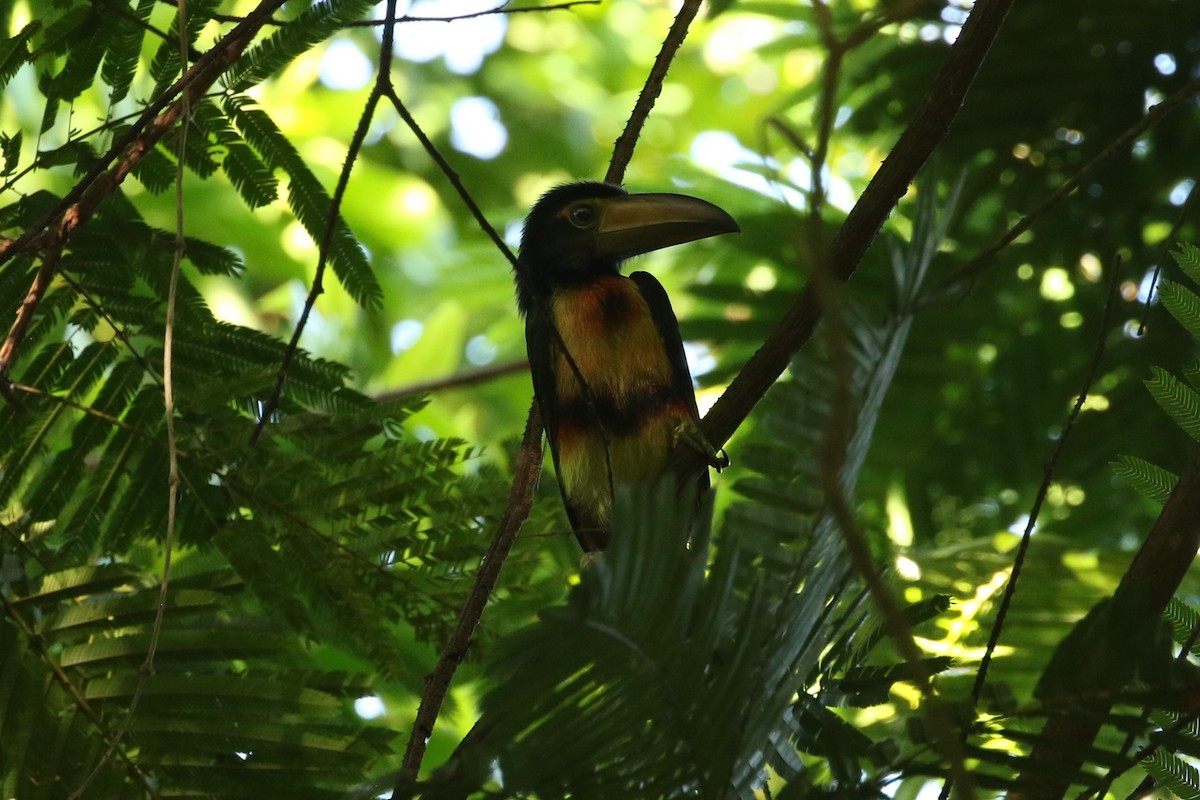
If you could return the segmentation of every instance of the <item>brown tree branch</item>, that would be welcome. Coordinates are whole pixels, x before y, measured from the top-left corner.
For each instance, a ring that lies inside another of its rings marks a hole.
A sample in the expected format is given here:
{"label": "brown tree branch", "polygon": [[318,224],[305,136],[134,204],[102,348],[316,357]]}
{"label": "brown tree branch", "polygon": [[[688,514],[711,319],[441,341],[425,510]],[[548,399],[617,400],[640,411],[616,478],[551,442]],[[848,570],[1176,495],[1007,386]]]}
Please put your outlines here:
{"label": "brown tree branch", "polygon": [[[1110,618],[1121,620],[1124,625],[1151,627],[1158,624],[1167,605],[1178,589],[1200,548],[1200,447],[1196,447],[1156,521],[1110,600]],[[1083,763],[1083,754],[1099,732],[1105,715],[1112,705],[1111,694],[1081,700],[1051,715],[1046,722],[1029,757],[1031,764],[1019,777],[1016,788],[1009,796],[1012,800],[1046,800],[1063,796],[1071,782],[1060,776],[1073,774]],[[1077,656],[1082,669],[1114,659],[1109,649],[1119,644],[1113,639],[1091,638],[1085,646],[1089,649]]]}
{"label": "brown tree branch", "polygon": [[[944,138],[1014,0],[978,0],[923,103],[859,199],[834,238],[827,253],[825,271],[836,281],[846,281],[852,276],[881,227],[922,166]],[[784,370],[794,354],[809,340],[822,314],[817,291],[811,281],[794,300],[787,313],[700,423],[708,441],[718,448],[725,443]],[[698,468],[702,457],[694,450],[683,445],[676,450],[675,462],[681,469]]]}
{"label": "brown tree branch", "polygon": [[689,27],[700,7],[700,0],[684,0],[671,26],[623,131],[614,144],[614,150],[604,181],[613,184],[623,183],[625,171],[631,159],[642,129],[662,89],[664,79],[677,52],[687,35]]}
{"label": "brown tree branch", "polygon": [[[415,783],[428,741],[457,668],[462,660],[517,533],[528,516],[541,468],[542,419],[534,401],[527,419],[521,452],[514,466],[513,486],[508,504],[470,595],[426,685],[406,750],[401,774],[392,796],[395,800],[407,796]],[[620,182],[646,119],[661,89],[663,79],[699,7],[699,0],[685,0],[665,40],[623,133],[616,143],[606,178],[610,182]],[[477,220],[509,260],[514,269],[519,271],[521,266],[483,216],[454,171],[424,134],[398,96],[389,88],[389,97],[398,112],[454,186]],[[564,347],[570,365],[586,391],[586,383]]]}
{"label": "brown tree branch", "polygon": [[63,245],[62,241],[55,241],[48,246],[43,256],[41,265],[37,271],[31,286],[17,311],[14,321],[4,341],[0,346],[0,384],[6,384],[8,369],[15,359],[17,347],[24,338],[38,306],[50,284],[57,268]]}
{"label": "brown tree branch", "polygon": [[481,564],[470,593],[460,612],[457,622],[440,654],[438,664],[426,681],[426,686],[406,748],[401,775],[393,794],[394,800],[405,797],[415,781],[434,725],[456,670],[467,653],[472,637],[498,579],[500,571],[520,529],[528,517],[536,490],[542,462],[542,420],[535,400],[531,405],[519,453],[514,466],[514,478],[507,505],[498,525],[496,534]]}
{"label": "brown tree branch", "polygon": [[[7,338],[0,347],[0,383],[7,381],[7,374],[37,306],[57,268],[58,256],[72,232],[91,217],[103,201],[113,194],[134,167],[180,119],[188,102],[194,102],[238,59],[272,11],[285,0],[265,0],[254,13],[213,47],[198,61],[161,97],[148,107],[126,136],[109,150],[48,216],[13,239],[0,243],[0,267],[19,253],[43,252],[43,264]],[[167,105],[179,92],[186,92],[187,97]],[[115,158],[117,163],[107,167]]]}

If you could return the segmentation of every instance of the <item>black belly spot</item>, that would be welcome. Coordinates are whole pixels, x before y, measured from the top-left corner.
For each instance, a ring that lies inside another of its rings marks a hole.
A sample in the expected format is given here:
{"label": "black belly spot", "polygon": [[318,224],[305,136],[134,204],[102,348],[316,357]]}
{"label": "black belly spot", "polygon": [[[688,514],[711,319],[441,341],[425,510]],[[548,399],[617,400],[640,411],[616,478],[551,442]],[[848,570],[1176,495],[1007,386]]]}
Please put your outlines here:
{"label": "black belly spot", "polygon": [[621,290],[607,291],[600,300],[600,310],[603,323],[606,328],[612,328],[624,323],[628,317],[629,309],[629,298],[625,292]]}

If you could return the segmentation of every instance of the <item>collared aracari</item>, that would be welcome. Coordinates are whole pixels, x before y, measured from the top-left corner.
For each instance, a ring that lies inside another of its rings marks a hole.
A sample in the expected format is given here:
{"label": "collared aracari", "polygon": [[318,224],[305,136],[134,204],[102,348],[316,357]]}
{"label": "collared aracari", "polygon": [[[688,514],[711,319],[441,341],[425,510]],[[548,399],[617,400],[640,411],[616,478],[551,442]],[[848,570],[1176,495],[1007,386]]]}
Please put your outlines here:
{"label": "collared aracari", "polygon": [[[526,337],[534,391],[542,416],[567,513],[580,544],[586,552],[601,550],[607,545],[614,486],[656,480],[664,471],[676,442],[682,439],[703,452],[714,467],[725,463],[699,432],[696,400],[677,321],[665,290],[651,274],[639,271],[623,277],[619,270],[625,258],[673,245],[740,230],[728,213],[706,201],[679,194],[630,194],[618,186],[593,182],[563,184],[542,196],[525,220],[516,279],[518,307],[526,322]],[[707,486],[707,470],[699,479]]]}

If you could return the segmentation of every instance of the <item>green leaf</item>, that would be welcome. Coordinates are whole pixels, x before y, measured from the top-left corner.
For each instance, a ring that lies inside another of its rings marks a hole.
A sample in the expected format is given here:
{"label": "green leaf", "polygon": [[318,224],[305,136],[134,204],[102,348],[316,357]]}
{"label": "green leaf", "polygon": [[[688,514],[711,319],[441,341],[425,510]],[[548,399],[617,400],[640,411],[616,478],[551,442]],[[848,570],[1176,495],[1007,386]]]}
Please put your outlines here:
{"label": "green leaf", "polygon": [[0,41],[0,89],[3,89],[25,63],[30,59],[31,55],[27,45],[32,36],[41,31],[41,23],[38,19],[29,22],[15,35],[5,41]]}
{"label": "green leaf", "polygon": [[118,31],[113,33],[106,51],[100,75],[110,88],[109,103],[115,105],[127,96],[140,58],[143,40],[147,32],[145,26],[155,5],[155,0],[138,0],[131,13],[136,19],[131,19],[122,14],[117,16]]}
{"label": "green leaf", "polygon": [[1186,385],[1162,368],[1151,366],[1152,378],[1146,382],[1146,386],[1156,401],[1178,425],[1194,439],[1200,440],[1200,394]]}
{"label": "green leaf", "polygon": [[249,208],[255,209],[275,202],[278,196],[278,181],[255,152],[247,145],[238,141],[227,143],[226,155],[222,161],[222,169]]}
{"label": "green leaf", "polygon": [[296,18],[277,30],[270,38],[249,50],[223,79],[234,92],[242,92],[259,83],[351,22],[358,20],[376,4],[370,0],[321,0],[310,6]]}
{"label": "green leaf", "polygon": [[1177,482],[1177,476],[1168,471],[1137,457],[1121,455],[1111,465],[1114,473],[1125,480],[1142,496],[1159,503],[1165,503]]}
{"label": "green leaf", "polygon": [[1160,748],[1152,751],[1149,757],[1140,762],[1142,767],[1161,784],[1182,800],[1200,800],[1200,772],[1197,768]]}
{"label": "green leaf", "polygon": [[1194,655],[1200,655],[1200,641],[1193,639],[1194,633],[1200,626],[1200,612],[1177,598],[1171,598],[1164,615],[1171,627],[1174,640],[1177,644],[1182,645],[1187,642],[1191,641],[1191,648],[1190,652]]}
{"label": "green leaf", "polygon": [[91,13],[81,20],[78,28],[71,37],[66,60],[58,74],[54,76],[49,86],[49,93],[60,100],[74,100],[88,88],[94,80],[101,61],[115,31],[118,15],[101,13],[97,8],[89,6]]}
{"label": "green leaf", "polygon": [[1176,262],[1190,279],[1200,286],[1200,247],[1191,243],[1181,242],[1176,250],[1170,252]]}
{"label": "green leaf", "polygon": [[[314,242],[321,244],[332,204],[328,194],[291,143],[265,112],[252,106],[246,98],[234,97],[226,101],[226,110],[247,141],[256,149],[271,168],[284,170],[289,176],[288,202],[291,208]],[[382,291],[362,248],[340,215],[334,221],[329,249],[330,264],[349,294],[365,308],[375,308],[382,302]]]}
{"label": "green leaf", "polygon": [[14,135],[0,134],[0,157],[4,163],[0,171],[0,175],[7,176],[12,174],[16,171],[19,161],[21,148],[23,140],[23,131],[17,131]]}
{"label": "green leaf", "polygon": [[1159,296],[1163,305],[1180,324],[1194,337],[1200,338],[1200,297],[1181,284],[1171,281],[1163,281],[1159,288]]}

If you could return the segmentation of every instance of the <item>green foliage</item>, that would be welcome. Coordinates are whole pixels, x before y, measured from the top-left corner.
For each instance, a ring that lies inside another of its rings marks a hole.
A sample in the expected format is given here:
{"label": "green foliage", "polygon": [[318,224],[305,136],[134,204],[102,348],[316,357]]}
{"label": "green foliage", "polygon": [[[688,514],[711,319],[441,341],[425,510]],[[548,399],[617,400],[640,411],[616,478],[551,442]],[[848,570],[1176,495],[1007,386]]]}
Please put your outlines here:
{"label": "green foliage", "polygon": [[[34,797],[47,785],[70,791],[90,780],[87,793],[113,797],[168,796],[200,789],[209,796],[232,796],[251,790],[262,797],[336,797],[357,784],[386,747],[388,731],[366,726],[353,714],[351,700],[371,692],[368,677],[321,671],[293,632],[249,594],[235,573],[215,554],[188,553],[175,566],[152,676],[140,672],[151,634],[159,590],[137,565],[110,563],[33,576],[12,571],[13,556],[6,556],[5,626],[0,627],[0,671],[5,689],[0,707],[0,731],[5,743],[0,780],[11,796]],[[116,741],[134,694],[142,695],[123,739]],[[110,745],[117,747],[95,775],[90,774]]]}
{"label": "green foliage", "polygon": [[1144,497],[1158,503],[1165,503],[1177,481],[1176,475],[1136,457],[1123,455],[1118,457],[1117,461],[1112,464],[1113,471],[1127,482]]}
{"label": "green foliage", "polygon": [[300,55],[309,51],[317,44],[358,19],[376,4],[370,0],[322,0],[308,7],[298,16],[281,27],[267,40],[251,49],[226,76],[225,82],[234,92],[242,92],[269,77]]}
{"label": "green foliage", "polygon": [[[669,482],[657,494],[619,498],[613,524],[619,533],[604,556],[589,566],[566,608],[547,610],[538,624],[509,639],[490,667],[497,685],[484,699],[482,721],[507,786],[547,796],[584,792],[598,796],[667,797],[692,795],[749,797],[762,781],[761,765],[790,772],[789,740],[803,733],[790,709],[807,676],[840,628],[827,622],[838,610],[847,578],[835,535],[813,542],[801,564],[813,578],[781,601],[761,587],[737,587],[736,565],[750,554],[735,543],[720,548],[710,569],[703,527],[685,547],[691,526]],[[567,727],[579,732],[565,742],[556,732]]]}
{"label": "green foliage", "polygon": [[[314,242],[323,242],[331,208],[331,198],[310,170],[294,147],[265,112],[255,107],[245,98],[235,96],[226,100],[224,109],[228,117],[271,169],[281,169],[289,176],[288,195],[289,205]],[[380,302],[382,295],[380,287],[361,247],[339,215],[333,221],[329,243],[329,263],[350,294],[362,305],[371,308]]]}
{"label": "green foliage", "polygon": [[41,21],[34,20],[26,24],[21,30],[4,42],[0,42],[0,88],[6,86],[16,73],[27,61],[31,56],[28,46],[29,40],[41,30]]}
{"label": "green foliage", "polygon": [[1147,772],[1174,795],[1182,800],[1195,800],[1200,797],[1200,770],[1172,754],[1161,749],[1156,749],[1141,763]]}
{"label": "green foliage", "polygon": [[[1119,298],[1108,333],[1097,329],[1114,251],[1128,264],[1151,264],[1166,237],[1195,240],[1195,215],[1182,209],[1200,121],[1186,103],[1097,170],[1048,217],[965,280],[957,271],[1197,70],[1200,6],[1166,0],[1017,4],[933,167],[899,204],[850,286],[821,294],[824,326],[727,447],[735,464],[718,482],[713,542],[668,499],[622,498],[627,532],[557,606],[579,559],[547,476],[431,737],[427,769],[446,763],[480,706],[491,728],[418,789],[554,796],[744,796],[769,784],[772,797],[915,795],[949,770],[932,717],[840,547],[857,530],[903,607],[955,724],[962,724],[979,795],[1011,790],[1046,706],[1028,704],[1049,655],[1098,598],[1111,591],[1176,480],[1170,472],[1197,433],[1200,249],[1183,243],[1173,256],[1183,272],[1157,291],[1183,331],[1151,314],[1147,340],[1124,334],[1144,310]],[[330,196],[375,70],[379,39],[355,28],[337,39],[367,56],[357,87],[322,44],[371,12],[363,0],[284,4],[185,122],[143,154],[129,179],[72,233],[8,373],[0,416],[0,795],[21,798],[65,795],[80,784],[127,717],[150,638],[168,514],[162,347],[175,239],[174,179],[183,160],[185,244],[173,357],[180,487],[172,575],[156,663],[125,740],[87,796],[376,796],[392,784],[412,712],[505,499],[513,439],[530,400],[520,332],[507,267],[423,148],[382,103],[334,216]],[[631,189],[687,191],[728,208],[744,233],[647,257],[670,291],[687,340],[708,347],[707,391],[731,380],[822,265],[846,212],[925,95],[961,22],[954,6],[836,1],[716,3],[692,25],[630,166]],[[491,221],[511,243],[526,207],[552,182],[599,175],[672,17],[666,4],[616,3],[400,26],[394,87]],[[25,0],[0,6],[1,235],[6,242],[43,221],[149,107],[156,110],[181,69],[176,6],[148,1]],[[1188,664],[1166,665],[1166,631],[1130,631],[1111,621],[1079,630],[1129,654],[1142,687],[1100,681],[1068,653],[1050,671],[1068,696],[1090,680],[1123,701],[1071,780],[1127,797],[1147,774],[1182,796],[1195,796],[1196,732],[1161,709],[1188,710]],[[1109,333],[1102,369],[1054,474],[978,711],[967,700],[1019,531],[1099,337]],[[216,0],[188,0],[187,63],[214,52],[250,7]],[[284,379],[279,405],[267,406],[327,229],[332,273]],[[0,265],[0,332],[8,330],[43,261],[22,253]],[[437,382],[484,365],[509,378],[470,379],[424,398],[373,399],[411,381]],[[1194,611],[1178,602],[1168,612],[1176,644],[1193,643]],[[389,715],[370,724],[351,713],[351,699],[376,692]],[[489,121],[506,135],[500,157],[486,157],[471,145]],[[1124,777],[1144,741],[1159,749]],[[471,38],[490,29],[499,49]]]}

